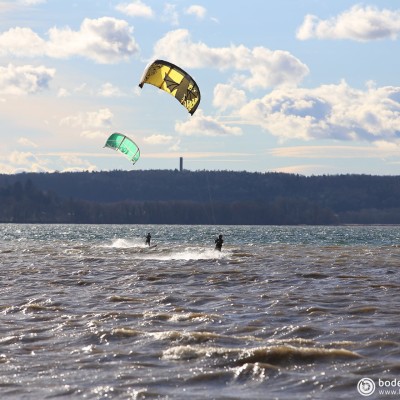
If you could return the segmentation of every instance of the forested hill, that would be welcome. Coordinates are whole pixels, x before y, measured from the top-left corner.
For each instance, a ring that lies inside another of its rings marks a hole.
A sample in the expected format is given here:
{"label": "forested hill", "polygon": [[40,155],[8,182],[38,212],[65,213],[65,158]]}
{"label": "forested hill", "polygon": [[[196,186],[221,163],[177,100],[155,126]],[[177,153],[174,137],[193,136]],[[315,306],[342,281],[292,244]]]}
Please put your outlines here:
{"label": "forested hill", "polygon": [[225,224],[324,224],[347,223],[400,223],[400,176],[340,175],[307,177],[293,174],[218,171],[136,170],[128,171],[51,173],[26,173],[11,175],[0,175],[0,200],[3,206],[0,212],[0,222],[75,222],[98,223],[184,223]]}

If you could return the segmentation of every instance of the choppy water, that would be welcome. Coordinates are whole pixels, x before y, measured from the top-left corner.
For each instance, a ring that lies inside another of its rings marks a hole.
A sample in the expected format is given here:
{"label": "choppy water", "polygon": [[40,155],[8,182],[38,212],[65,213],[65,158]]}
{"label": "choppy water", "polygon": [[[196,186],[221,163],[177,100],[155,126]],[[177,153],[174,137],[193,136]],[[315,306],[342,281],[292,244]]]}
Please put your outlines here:
{"label": "choppy water", "polygon": [[[0,306],[0,399],[40,399],[60,397],[78,399],[351,399],[364,398],[357,390],[359,379],[370,378],[376,385],[375,393],[368,398],[400,398],[400,394],[379,393],[379,382],[400,380],[400,227],[251,227],[171,226],[71,225],[4,225],[0,226],[1,301]],[[213,251],[213,239],[218,232],[224,234],[225,243],[221,253]],[[143,236],[151,231],[156,248],[146,249]]]}

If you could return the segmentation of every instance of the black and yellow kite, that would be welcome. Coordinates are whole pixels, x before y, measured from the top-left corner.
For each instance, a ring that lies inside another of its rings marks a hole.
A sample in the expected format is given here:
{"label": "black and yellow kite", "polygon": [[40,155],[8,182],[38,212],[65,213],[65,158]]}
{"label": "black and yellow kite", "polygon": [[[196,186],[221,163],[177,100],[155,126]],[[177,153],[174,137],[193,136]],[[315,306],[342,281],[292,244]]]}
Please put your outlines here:
{"label": "black and yellow kite", "polygon": [[155,86],[169,93],[177,99],[188,111],[192,115],[196,110],[200,102],[200,91],[198,86],[191,76],[179,67],[169,62],[161,60],[157,60],[147,66],[145,70],[141,81],[138,87],[143,88],[144,82]]}

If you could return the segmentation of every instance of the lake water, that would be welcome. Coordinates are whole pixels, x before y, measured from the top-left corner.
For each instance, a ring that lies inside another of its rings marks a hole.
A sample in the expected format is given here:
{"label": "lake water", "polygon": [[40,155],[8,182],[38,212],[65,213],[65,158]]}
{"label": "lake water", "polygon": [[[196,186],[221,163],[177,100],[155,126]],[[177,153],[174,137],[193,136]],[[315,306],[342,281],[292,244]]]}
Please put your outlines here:
{"label": "lake water", "polygon": [[[36,225],[2,224],[0,228],[1,301],[0,308],[0,399],[7,399],[178,399],[325,399],[400,398],[400,317],[400,226],[297,227],[241,226]],[[214,250],[214,238],[221,233],[225,240],[221,253]],[[149,249],[144,246],[144,235],[150,231],[155,248]]]}

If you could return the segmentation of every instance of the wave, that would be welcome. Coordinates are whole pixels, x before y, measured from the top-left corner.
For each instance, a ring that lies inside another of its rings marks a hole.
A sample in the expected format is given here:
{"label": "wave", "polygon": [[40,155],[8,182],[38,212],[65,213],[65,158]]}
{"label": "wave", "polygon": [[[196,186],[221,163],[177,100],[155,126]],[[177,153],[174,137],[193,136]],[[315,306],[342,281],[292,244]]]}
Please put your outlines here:
{"label": "wave", "polygon": [[143,239],[137,238],[126,239],[120,238],[116,238],[114,239],[113,239],[112,243],[107,245],[103,245],[102,247],[117,248],[117,249],[140,248],[146,248],[146,246],[144,242],[144,237]]}
{"label": "wave", "polygon": [[148,258],[164,261],[175,260],[181,260],[185,261],[194,260],[211,260],[225,258],[230,254],[226,252],[218,252],[213,249],[209,249],[198,247],[187,247],[182,249],[174,250],[169,249],[164,252],[160,248],[160,250],[152,253]]}
{"label": "wave", "polygon": [[231,257],[232,251],[226,250],[219,252],[212,248],[201,246],[174,245],[170,244],[157,243],[157,247],[148,247],[141,238],[132,238],[130,239],[116,238],[109,244],[104,244],[100,246],[101,248],[114,249],[129,250],[129,254],[138,259],[149,259],[161,261],[180,260],[184,261],[197,260],[211,260]]}
{"label": "wave", "polygon": [[217,360],[227,364],[232,367],[247,364],[261,363],[275,366],[296,365],[313,362],[340,360],[349,360],[361,358],[361,356],[355,352],[341,348],[337,349],[336,348],[296,347],[289,345],[270,346],[245,349],[239,349],[204,346],[187,345],[183,346],[174,346],[164,351],[162,355],[164,359],[175,360],[187,360],[204,358]]}

